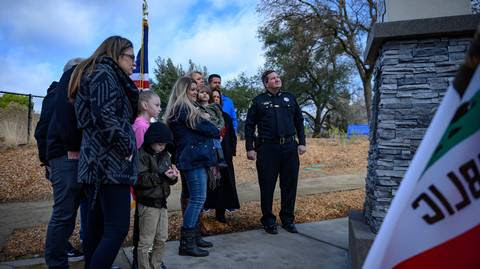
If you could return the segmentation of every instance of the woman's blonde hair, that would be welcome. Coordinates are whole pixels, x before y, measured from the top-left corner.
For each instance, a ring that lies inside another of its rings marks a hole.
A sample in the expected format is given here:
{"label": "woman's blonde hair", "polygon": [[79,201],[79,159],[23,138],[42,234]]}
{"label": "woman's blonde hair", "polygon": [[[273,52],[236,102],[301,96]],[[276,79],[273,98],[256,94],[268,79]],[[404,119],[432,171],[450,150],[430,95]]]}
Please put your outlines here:
{"label": "woman's blonde hair", "polygon": [[91,56],[79,63],[73,72],[70,79],[68,90],[68,96],[71,101],[75,99],[77,91],[80,85],[81,80],[85,72],[91,74],[95,67],[95,63],[97,58],[102,56],[106,56],[111,57],[117,64],[120,57],[124,51],[130,48],[134,48],[132,42],[127,39],[120,36],[112,36],[104,40]]}
{"label": "woman's blonde hair", "polygon": [[186,123],[189,128],[195,129],[200,117],[200,113],[192,101],[188,98],[187,93],[191,88],[193,84],[197,84],[194,80],[189,77],[180,77],[175,83],[172,89],[167,106],[164,117],[165,122],[169,123],[177,119],[178,115],[178,112],[185,109],[187,112],[187,121]]}

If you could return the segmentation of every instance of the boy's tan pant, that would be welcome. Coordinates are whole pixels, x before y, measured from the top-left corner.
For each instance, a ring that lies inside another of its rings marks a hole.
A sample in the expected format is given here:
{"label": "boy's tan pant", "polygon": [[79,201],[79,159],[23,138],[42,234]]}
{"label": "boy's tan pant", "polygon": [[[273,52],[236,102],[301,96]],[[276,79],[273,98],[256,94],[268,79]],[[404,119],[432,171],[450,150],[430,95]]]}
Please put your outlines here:
{"label": "boy's tan pant", "polygon": [[[148,207],[140,204],[138,204],[139,218],[139,239],[137,251],[138,255],[138,264],[140,269],[160,268],[163,259],[167,238],[168,240],[168,216],[167,209],[161,208]],[[152,253],[149,259],[149,247],[152,247]]]}

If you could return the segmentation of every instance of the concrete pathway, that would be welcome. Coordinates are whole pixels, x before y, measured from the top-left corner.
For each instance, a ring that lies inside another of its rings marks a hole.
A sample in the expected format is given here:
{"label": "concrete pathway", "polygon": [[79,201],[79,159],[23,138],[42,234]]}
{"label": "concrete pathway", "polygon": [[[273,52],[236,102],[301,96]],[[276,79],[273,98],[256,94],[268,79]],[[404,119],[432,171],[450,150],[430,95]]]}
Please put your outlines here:
{"label": "concrete pathway", "polygon": [[[27,228],[48,223],[51,215],[53,201],[40,201],[36,202],[10,203],[0,204],[0,249],[7,241],[9,236],[14,229],[23,228]],[[364,187],[365,183],[365,174],[355,174],[351,175],[344,175],[326,176],[299,180],[297,195],[299,196],[323,193],[335,191],[356,189]],[[237,185],[237,192],[241,203],[251,201],[260,201],[260,195],[258,181],[246,183]],[[168,201],[169,211],[180,211],[180,206],[179,200],[180,194],[180,183],[174,186]],[[275,194],[275,198],[280,198],[280,190],[277,182]]]}
{"label": "concrete pathway", "polygon": [[[209,249],[210,253],[208,257],[197,258],[177,255],[179,241],[168,241],[165,256],[165,262],[168,268],[213,269],[217,268],[248,269],[268,269],[297,268],[308,269],[312,268],[337,269],[349,268],[348,255],[348,218],[341,218],[332,220],[301,224],[296,225],[300,234],[291,234],[280,228],[278,235],[270,235],[261,230],[257,230],[213,236],[205,238],[214,244],[213,248]],[[7,263],[0,263],[0,269],[7,268],[46,268],[44,264],[39,264],[40,259]],[[131,248],[124,248],[119,251],[115,264],[123,269],[129,269],[131,262]],[[82,268],[83,262],[73,263],[71,268]]]}

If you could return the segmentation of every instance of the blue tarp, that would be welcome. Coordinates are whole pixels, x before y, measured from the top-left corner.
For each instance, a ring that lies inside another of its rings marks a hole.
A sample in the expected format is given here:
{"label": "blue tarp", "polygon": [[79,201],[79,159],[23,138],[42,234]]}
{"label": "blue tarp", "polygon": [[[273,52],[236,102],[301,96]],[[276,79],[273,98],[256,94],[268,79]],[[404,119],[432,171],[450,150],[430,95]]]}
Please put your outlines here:
{"label": "blue tarp", "polygon": [[349,124],[347,128],[347,137],[349,138],[352,136],[359,136],[363,135],[368,136],[369,134],[369,129],[368,124]]}

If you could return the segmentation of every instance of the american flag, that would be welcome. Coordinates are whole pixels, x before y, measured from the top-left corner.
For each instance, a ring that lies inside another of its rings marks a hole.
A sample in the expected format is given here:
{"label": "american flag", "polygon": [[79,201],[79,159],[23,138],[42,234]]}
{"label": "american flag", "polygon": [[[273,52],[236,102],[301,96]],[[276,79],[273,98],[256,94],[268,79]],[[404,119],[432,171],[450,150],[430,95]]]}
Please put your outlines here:
{"label": "american flag", "polygon": [[148,22],[146,18],[143,18],[142,23],[142,43],[136,58],[136,66],[131,77],[137,87],[140,91],[149,90],[148,64]]}

